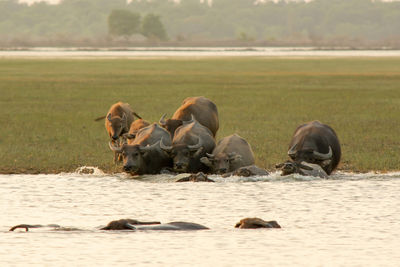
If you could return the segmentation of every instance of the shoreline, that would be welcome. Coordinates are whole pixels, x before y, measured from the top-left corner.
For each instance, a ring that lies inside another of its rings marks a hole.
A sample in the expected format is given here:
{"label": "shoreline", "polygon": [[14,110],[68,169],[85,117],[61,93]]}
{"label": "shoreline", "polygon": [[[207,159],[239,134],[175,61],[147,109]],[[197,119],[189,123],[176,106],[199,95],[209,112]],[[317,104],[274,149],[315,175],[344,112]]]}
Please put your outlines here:
{"label": "shoreline", "polygon": [[24,47],[0,48],[0,58],[9,58],[13,59],[17,58],[26,59],[122,59],[157,59],[164,58],[168,59],[175,58],[210,58],[241,57],[290,58],[331,58],[352,57],[350,58],[364,57],[368,58],[383,57],[387,58],[391,57],[395,58],[400,57],[400,49],[383,47],[379,48],[372,48],[356,49],[349,47],[343,47],[337,48],[333,47],[266,47],[251,46],[247,47],[124,47],[126,48],[116,47],[99,48],[93,47]]}
{"label": "shoreline", "polygon": [[[0,175],[49,175],[70,174],[93,174],[97,170],[101,172],[106,175],[125,174],[122,170],[108,170],[93,166],[87,166],[83,165],[74,169],[54,169],[44,170],[29,168],[8,169],[4,169],[0,168]],[[334,174],[338,172],[350,173],[355,174],[364,174],[371,173],[382,174],[395,173],[400,172],[400,170],[395,169],[391,170],[354,170],[346,168],[338,168],[332,173]],[[266,169],[269,173],[273,173],[277,171],[276,169]],[[160,175],[159,173],[154,175]],[[214,175],[213,173],[208,175]],[[131,177],[136,177],[135,175]]]}

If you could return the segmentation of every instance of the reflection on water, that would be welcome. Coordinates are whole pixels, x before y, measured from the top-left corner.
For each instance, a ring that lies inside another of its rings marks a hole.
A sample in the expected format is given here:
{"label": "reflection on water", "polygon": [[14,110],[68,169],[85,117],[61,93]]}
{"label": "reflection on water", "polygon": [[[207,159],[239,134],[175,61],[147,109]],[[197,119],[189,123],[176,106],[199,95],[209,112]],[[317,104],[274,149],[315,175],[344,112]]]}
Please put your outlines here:
{"label": "reflection on water", "polygon": [[236,47],[149,47],[99,48],[61,48],[39,47],[37,48],[15,48],[0,50],[0,57],[38,57],[65,58],[108,57],[112,58],[127,57],[216,57],[258,56],[273,57],[307,57],[311,56],[322,57],[400,57],[400,50],[381,49],[375,50],[354,50],[347,48],[337,49],[309,47],[250,47],[246,48]]}
{"label": "reflection on water", "polygon": [[[0,205],[2,212],[0,219],[0,262],[4,265],[102,265],[197,266],[260,266],[268,264],[274,266],[396,266],[400,260],[400,233],[399,229],[400,211],[400,173],[378,174],[360,174],[338,173],[328,180],[297,175],[281,178],[277,173],[264,177],[243,178],[233,177],[225,179],[217,176],[211,176],[217,183],[172,183],[177,177],[160,175],[135,178],[122,174],[110,176],[93,167],[93,174],[78,173],[54,175],[0,175]],[[165,222],[181,220],[199,223],[208,226],[210,230],[190,232],[128,232],[124,231],[108,232],[97,230],[100,226],[119,218],[132,218]],[[272,229],[242,230],[233,227],[242,218],[255,216],[268,220],[277,220],[283,229]],[[41,224],[54,223],[79,228],[84,231],[53,231],[49,228],[33,229],[28,232],[7,232],[10,227],[20,223]]]}

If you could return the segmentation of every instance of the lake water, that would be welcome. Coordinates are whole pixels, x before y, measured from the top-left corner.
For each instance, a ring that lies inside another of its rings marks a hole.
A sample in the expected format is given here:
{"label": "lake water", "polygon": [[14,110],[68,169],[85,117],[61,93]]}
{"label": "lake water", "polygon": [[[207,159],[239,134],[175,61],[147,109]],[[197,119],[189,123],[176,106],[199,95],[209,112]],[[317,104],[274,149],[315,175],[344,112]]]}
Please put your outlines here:
{"label": "lake water", "polygon": [[0,58],[18,57],[27,58],[45,57],[54,58],[95,58],[99,57],[114,58],[161,57],[222,57],[226,56],[231,57],[246,56],[269,57],[308,57],[312,56],[319,57],[400,57],[400,50],[383,49],[371,50],[354,50],[346,48],[333,50],[328,48],[324,49],[313,47],[250,47],[246,48],[234,47],[164,47],[150,47],[98,48],[61,48],[39,47],[37,48],[16,48],[0,50]]}
{"label": "lake water", "polygon": [[[376,174],[336,173],[328,180],[297,175],[282,178],[276,173],[266,177],[241,178],[235,177],[225,179],[217,176],[211,176],[217,183],[174,183],[175,176],[146,176],[136,180],[124,174],[108,175],[96,169],[93,174],[76,173],[53,175],[0,175],[0,248],[0,262],[2,266],[24,266],[29,265],[52,266],[120,266],[128,265],[143,266],[400,266],[400,173]],[[132,218],[144,220],[158,220],[162,222],[179,221],[195,222],[208,226],[210,230],[184,232],[164,231],[158,232],[102,231],[96,229],[112,220],[122,218]],[[279,222],[283,229],[264,229],[246,230],[234,228],[235,223],[245,217],[258,217]],[[21,230],[9,232],[10,227],[21,223],[38,224],[56,223],[65,226],[79,227],[82,231],[57,231],[47,228],[31,229],[28,233]]]}

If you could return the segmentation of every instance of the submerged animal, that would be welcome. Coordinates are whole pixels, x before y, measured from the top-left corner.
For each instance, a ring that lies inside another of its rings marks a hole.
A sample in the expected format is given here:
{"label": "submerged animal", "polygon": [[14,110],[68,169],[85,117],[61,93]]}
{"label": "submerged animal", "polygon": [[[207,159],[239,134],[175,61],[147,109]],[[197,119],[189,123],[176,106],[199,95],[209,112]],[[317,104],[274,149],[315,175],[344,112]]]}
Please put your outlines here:
{"label": "submerged animal", "polygon": [[166,130],[155,123],[152,124],[137,131],[136,138],[129,144],[125,144],[121,147],[114,146],[111,142],[109,143],[110,147],[114,152],[123,156],[123,170],[128,173],[141,175],[142,174],[158,174],[164,168],[172,167],[172,161],[168,154],[160,147],[160,141],[163,140],[167,145],[171,145],[171,141],[169,133]]}
{"label": "submerged animal", "polygon": [[303,161],[304,162],[297,163],[299,162],[287,161],[285,162],[277,165],[276,168],[281,169],[282,172],[281,175],[284,176],[296,173],[306,176],[311,176],[323,178],[327,178],[328,177],[327,173],[323,170],[321,166],[317,164],[308,163]]}
{"label": "submerged animal", "polygon": [[202,171],[208,172],[208,167],[200,162],[200,158],[204,157],[207,153],[211,153],[215,146],[214,138],[210,130],[195,120],[192,115],[192,121],[185,121],[183,125],[176,129],[174,137],[172,141],[172,145],[168,145],[163,138],[161,142],[161,148],[169,154],[173,160],[173,170],[176,172],[183,172],[196,173]]}
{"label": "submerged animal", "polygon": [[209,129],[215,137],[219,127],[219,122],[218,111],[216,105],[210,100],[202,96],[198,97],[189,97],[185,99],[180,107],[176,111],[173,115],[171,119],[165,120],[166,114],[163,115],[159,122],[162,127],[166,128],[171,135],[171,138],[174,138],[175,130],[182,125],[183,125],[183,121],[189,121],[193,115],[198,122]]}
{"label": "submerged animal", "polygon": [[[131,230],[136,231],[140,230],[144,231],[149,230],[172,230],[176,231],[179,230],[183,231],[188,230],[205,230],[209,228],[200,224],[189,222],[171,222],[162,224],[159,222],[142,222],[137,220],[131,219],[119,219],[121,220],[112,221],[106,226],[99,229],[102,230]],[[70,228],[62,227],[56,224],[42,225],[38,225],[20,224],[9,229],[9,231],[14,231],[15,229],[22,228],[27,231],[32,228],[50,227],[56,230],[71,230]],[[73,230],[79,230],[81,229],[75,228]]]}
{"label": "submerged animal", "polygon": [[130,230],[134,229],[133,225],[148,225],[161,224],[161,223],[157,221],[145,222],[139,221],[135,219],[122,219],[118,220],[112,221],[111,222],[107,224],[108,225],[104,227],[99,230],[124,230],[128,229]]}
{"label": "submerged animal", "polygon": [[211,168],[211,173],[223,174],[228,172],[232,172],[242,167],[252,165],[255,163],[254,156],[253,152],[248,142],[237,134],[234,134],[229,136],[222,138],[218,143],[211,154],[207,153],[206,156],[201,158],[201,162],[207,166]]}
{"label": "submerged animal", "polygon": [[214,181],[208,178],[207,175],[202,172],[200,172],[196,174],[192,174],[186,177],[181,178],[176,181],[177,182],[214,182]]}
{"label": "submerged animal", "polygon": [[298,163],[305,162],[318,165],[329,175],[339,164],[341,156],[341,149],[338,137],[333,129],[329,126],[317,121],[313,121],[299,126],[295,131],[289,145],[288,155],[294,162]]}
{"label": "submerged animal", "polygon": [[[203,225],[195,223],[189,222],[184,222],[180,221],[165,223],[161,223],[157,221],[151,222],[145,222],[133,219],[122,219],[118,220],[112,221],[105,226],[98,230],[120,230],[143,231],[159,230],[166,231],[180,231],[205,230],[210,229]],[[259,218],[246,218],[241,220],[235,226],[235,228],[245,229],[266,228],[282,228],[276,221],[265,221]],[[49,227],[55,230],[66,231],[75,231],[81,229],[70,227],[61,227],[60,225],[54,224],[42,225],[20,224],[10,228],[9,231],[13,231],[20,228],[24,229],[27,231],[32,228],[36,228]]]}
{"label": "submerged animal", "polygon": [[281,228],[281,226],[275,221],[265,221],[262,219],[258,218],[254,217],[256,218],[246,218],[239,221],[235,226],[235,228],[246,229],[266,228]]}
{"label": "submerged animal", "polygon": [[234,176],[241,176],[245,177],[256,176],[265,176],[269,175],[269,172],[266,170],[255,165],[250,165],[252,166],[245,166],[238,169],[232,172],[222,174],[222,177],[227,178],[225,177]]}

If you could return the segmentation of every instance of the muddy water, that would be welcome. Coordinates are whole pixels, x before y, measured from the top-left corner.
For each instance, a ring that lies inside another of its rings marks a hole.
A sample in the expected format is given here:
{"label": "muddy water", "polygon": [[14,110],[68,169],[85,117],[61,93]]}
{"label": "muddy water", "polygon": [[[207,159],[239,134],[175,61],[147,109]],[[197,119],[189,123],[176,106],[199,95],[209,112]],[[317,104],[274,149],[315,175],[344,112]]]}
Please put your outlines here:
{"label": "muddy water", "polygon": [[[24,266],[28,265],[53,266],[121,265],[156,266],[378,266],[400,266],[400,173],[380,174],[360,174],[338,173],[328,180],[299,176],[281,177],[274,173],[269,177],[241,178],[236,177],[225,179],[213,176],[217,183],[174,183],[175,176],[149,176],[133,179],[124,175],[108,176],[95,169],[95,174],[25,175],[0,175],[0,262],[2,266]],[[97,229],[113,219],[132,218],[165,222],[181,220],[195,222],[208,226],[210,230],[190,232],[129,232],[125,231],[105,232]],[[240,230],[233,227],[241,218],[254,216],[269,220],[277,220],[283,229]],[[53,223],[80,228],[80,231],[55,231],[49,228],[32,229],[29,233],[24,231],[8,232],[9,227],[20,223],[41,224]]]}

